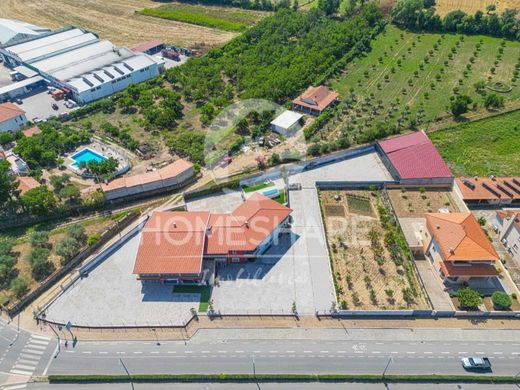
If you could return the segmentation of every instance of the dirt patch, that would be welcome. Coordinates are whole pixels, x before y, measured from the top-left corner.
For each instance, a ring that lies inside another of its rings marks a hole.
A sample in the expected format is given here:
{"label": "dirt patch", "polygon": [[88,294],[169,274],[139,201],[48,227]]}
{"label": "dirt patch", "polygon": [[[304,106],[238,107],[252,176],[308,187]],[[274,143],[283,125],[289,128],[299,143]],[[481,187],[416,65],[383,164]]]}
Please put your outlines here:
{"label": "dirt patch", "polygon": [[[382,221],[381,214],[388,215],[388,209],[383,202],[381,193],[373,193],[366,191],[320,191],[320,200],[323,207],[324,221],[340,308],[356,310],[424,308],[428,307],[425,298],[421,292],[413,266],[407,254],[394,245],[387,245],[385,238],[388,232],[387,227]],[[409,300],[412,288],[418,293]],[[342,215],[340,210],[348,210],[348,212]]]}
{"label": "dirt patch", "polygon": [[439,212],[439,209],[447,209],[451,212],[460,212],[449,191],[447,190],[426,190],[422,192],[417,189],[392,189],[387,191],[395,212],[398,218],[423,218],[425,213],[432,213]]}
{"label": "dirt patch", "polygon": [[163,40],[167,43],[202,50],[224,43],[237,34],[189,24],[139,15],[136,11],[147,7],[152,8],[161,4],[150,0],[89,0],[85,1],[69,0],[2,0],[0,4],[0,16],[6,18],[14,18],[38,25],[54,28],[72,25],[90,30],[98,34],[101,38],[110,40],[118,45],[131,47],[143,42],[156,39]]}
{"label": "dirt patch", "polygon": [[495,13],[500,14],[507,9],[516,9],[520,10],[520,3],[516,0],[445,0],[436,0],[436,5],[435,6],[437,14],[443,16],[455,10],[461,10],[471,15],[480,10],[486,14],[486,7],[492,3],[497,7]]}

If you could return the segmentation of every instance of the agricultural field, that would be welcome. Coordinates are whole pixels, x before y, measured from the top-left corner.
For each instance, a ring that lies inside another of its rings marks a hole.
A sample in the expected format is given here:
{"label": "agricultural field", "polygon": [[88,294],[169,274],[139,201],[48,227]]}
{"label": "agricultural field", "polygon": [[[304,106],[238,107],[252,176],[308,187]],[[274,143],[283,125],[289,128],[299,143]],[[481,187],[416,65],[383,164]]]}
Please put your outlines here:
{"label": "agricultural field", "polygon": [[383,193],[364,191],[320,191],[320,199],[331,261],[335,286],[340,308],[355,310],[423,308],[429,307],[420,288],[414,266],[409,256],[407,246],[402,233],[393,223],[393,219],[383,198]]}
{"label": "agricultural field", "polygon": [[468,14],[472,15],[477,11],[486,12],[486,7],[491,4],[493,4],[497,7],[495,13],[501,14],[505,9],[516,9],[520,10],[520,2],[517,0],[435,0],[435,6],[437,14],[443,16],[455,10],[461,10]]}
{"label": "agricultural field", "polygon": [[58,28],[68,25],[75,25],[95,32],[102,38],[107,39],[118,45],[131,47],[143,42],[155,39],[163,40],[169,44],[201,50],[220,45],[230,40],[236,33],[169,20],[140,15],[138,11],[144,8],[152,8],[157,7],[158,3],[152,0],[91,0],[87,2],[79,2],[75,0],[45,0],[45,7],[40,0],[1,0],[0,5],[0,16],[4,18],[13,18],[23,20],[27,22],[52,28]]}
{"label": "agricultural field", "polygon": [[389,189],[387,192],[397,217],[400,218],[423,218],[425,213],[434,213],[439,212],[439,209],[446,209],[450,212],[460,212],[451,196],[450,191],[444,190],[421,189],[417,188],[407,189],[403,188],[401,189]]}
{"label": "agricultural field", "polygon": [[225,7],[217,7],[176,3],[171,3],[155,8],[146,8],[138,12],[142,15],[193,24],[217,29],[226,31],[239,32],[254,24],[259,20],[270,13],[264,12],[243,10]]}
{"label": "agricultural field", "polygon": [[520,110],[494,117],[459,125],[451,128],[430,133],[429,137],[435,145],[452,170],[455,176],[487,176],[491,175],[504,176],[520,176]]}
{"label": "agricultural field", "polygon": [[[336,118],[321,130],[317,137],[327,141],[331,134],[350,136],[354,142],[364,142],[380,137],[382,127],[386,130],[386,134],[396,132],[395,125],[401,130],[412,128],[428,128],[428,124],[449,116],[450,98],[457,94],[468,94],[474,101],[473,110],[482,110],[485,93],[495,93],[503,97],[506,103],[520,99],[520,88],[517,83],[520,43],[483,36],[467,36],[447,34],[418,34],[400,30],[390,24],[372,43],[372,49],[365,56],[352,61],[338,78],[330,82],[332,88],[339,92],[342,100],[335,114]],[[476,82],[484,83],[477,91]]]}

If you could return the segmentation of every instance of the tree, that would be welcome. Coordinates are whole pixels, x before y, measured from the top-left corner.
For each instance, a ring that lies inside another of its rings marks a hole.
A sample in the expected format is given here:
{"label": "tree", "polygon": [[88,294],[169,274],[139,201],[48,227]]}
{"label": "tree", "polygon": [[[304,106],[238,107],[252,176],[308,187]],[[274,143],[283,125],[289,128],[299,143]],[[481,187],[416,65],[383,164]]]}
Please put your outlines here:
{"label": "tree", "polygon": [[72,202],[76,201],[80,196],[80,189],[76,184],[70,183],[69,183],[60,190],[58,196],[62,199],[66,199]]}
{"label": "tree", "polygon": [[41,281],[54,272],[55,268],[54,264],[49,261],[42,261],[35,263],[32,267],[32,272],[33,278],[37,281]]}
{"label": "tree", "polygon": [[83,225],[79,223],[67,227],[66,231],[67,235],[72,238],[76,240],[80,243],[84,243],[87,237],[85,233],[85,229]]}
{"label": "tree", "polygon": [[119,164],[118,160],[110,156],[107,160],[99,161],[92,160],[87,163],[87,168],[93,175],[100,176],[110,174],[116,171]]}
{"label": "tree", "polygon": [[327,16],[332,15],[338,12],[340,4],[340,0],[318,0],[318,9],[322,10]]}
{"label": "tree", "polygon": [[57,243],[55,251],[57,255],[62,258],[62,264],[66,263],[76,255],[81,245],[75,238],[71,237],[66,237],[66,238]]}
{"label": "tree", "polygon": [[24,296],[28,290],[28,285],[27,281],[23,278],[22,277],[18,277],[12,281],[10,287],[11,289],[14,293],[17,298],[20,298]]}
{"label": "tree", "polygon": [[269,163],[270,161],[270,165],[275,165],[280,164],[281,160],[280,155],[278,153],[274,153],[270,156]]}
{"label": "tree", "polygon": [[501,96],[496,95],[498,94],[490,93],[492,94],[487,94],[484,100],[484,106],[488,109],[496,109],[500,108],[504,106],[504,98]]}
{"label": "tree", "polygon": [[457,117],[469,111],[468,105],[472,103],[472,99],[469,96],[465,95],[457,95],[453,101],[451,103],[450,107],[452,114],[456,117]]}
{"label": "tree", "polygon": [[70,179],[70,175],[66,173],[61,174],[63,175],[52,175],[48,178],[53,188],[55,193],[59,193],[62,188],[67,184],[69,183]]}
{"label": "tree", "polygon": [[48,248],[49,246],[49,231],[45,231],[41,230],[43,231],[36,231],[30,234],[29,238],[29,242],[30,242],[32,248]]}
{"label": "tree", "polygon": [[481,303],[482,303],[482,299],[478,293],[478,292],[468,287],[465,287],[458,290],[455,295],[458,299],[461,307],[465,308],[469,310],[476,310]]}
{"label": "tree", "polygon": [[17,189],[18,183],[15,176],[10,174],[10,165],[8,161],[2,160],[0,163],[0,207],[3,207],[6,203],[14,198],[18,193]]}
{"label": "tree", "polygon": [[507,294],[503,292],[497,291],[495,291],[492,295],[492,300],[494,307],[495,307],[500,310],[508,310],[510,309],[512,305],[512,301],[511,297]]}
{"label": "tree", "polygon": [[29,190],[23,194],[21,198],[23,206],[31,213],[38,216],[43,216],[47,215],[53,211],[56,206],[56,199],[52,191],[49,190],[47,186],[43,185],[36,188]]}
{"label": "tree", "polygon": [[4,288],[7,286],[13,275],[13,270],[16,260],[13,256],[5,254],[0,256],[0,288]]}

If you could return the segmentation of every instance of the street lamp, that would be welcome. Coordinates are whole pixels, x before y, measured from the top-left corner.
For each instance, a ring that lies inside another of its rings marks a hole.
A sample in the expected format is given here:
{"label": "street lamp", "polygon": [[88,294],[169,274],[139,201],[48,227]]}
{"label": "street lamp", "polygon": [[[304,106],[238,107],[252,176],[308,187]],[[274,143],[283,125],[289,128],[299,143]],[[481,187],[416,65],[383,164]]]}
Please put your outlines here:
{"label": "street lamp", "polygon": [[156,332],[156,328],[155,328],[150,329],[154,332],[154,334],[156,341],[156,345],[160,346],[161,345],[158,339],[157,333]]}
{"label": "street lamp", "polygon": [[134,390],[134,385],[129,372],[122,359],[120,357],[119,360],[125,371],[130,381],[131,386],[132,390]]}
{"label": "street lamp", "polygon": [[390,357],[388,361],[382,374],[382,379],[384,383],[385,377],[385,375],[389,366],[392,361],[392,357]]}

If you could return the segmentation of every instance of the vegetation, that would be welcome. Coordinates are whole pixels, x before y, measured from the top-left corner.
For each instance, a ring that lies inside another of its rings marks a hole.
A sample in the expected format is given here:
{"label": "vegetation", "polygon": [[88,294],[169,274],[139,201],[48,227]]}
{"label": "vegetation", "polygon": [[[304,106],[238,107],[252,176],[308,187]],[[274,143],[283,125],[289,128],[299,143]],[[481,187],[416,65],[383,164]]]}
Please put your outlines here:
{"label": "vegetation", "polygon": [[479,10],[473,15],[468,15],[464,12],[460,10],[456,10],[449,13],[442,18],[435,13],[435,1],[429,0],[399,0],[393,8],[391,14],[394,23],[400,26],[413,30],[424,30],[434,32],[444,32],[470,34],[483,34],[515,40],[520,40],[520,20],[518,17],[518,10],[514,9],[507,9],[500,15],[491,12],[492,10],[486,14]]}
{"label": "vegetation", "polygon": [[195,294],[200,294],[200,298],[198,312],[202,313],[208,311],[209,303],[211,295],[211,286],[198,286],[182,285],[178,285],[180,286],[175,286],[173,291],[174,293]]}
{"label": "vegetation", "polygon": [[520,170],[520,136],[520,110],[494,117],[460,125],[444,130],[430,133],[429,136],[456,176],[487,176],[491,175],[504,176],[520,176]]}
{"label": "vegetation", "polygon": [[468,310],[474,310],[478,309],[478,306],[482,304],[482,299],[478,292],[468,287],[464,287],[459,289],[455,294],[458,300],[461,307]]}
{"label": "vegetation", "polygon": [[508,310],[511,308],[512,304],[512,300],[510,296],[506,293],[498,291],[497,291],[492,294],[492,302],[495,308],[496,308],[500,310]]}

